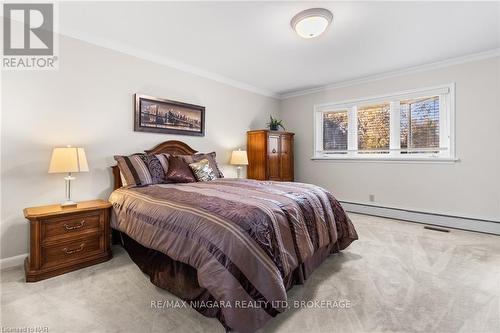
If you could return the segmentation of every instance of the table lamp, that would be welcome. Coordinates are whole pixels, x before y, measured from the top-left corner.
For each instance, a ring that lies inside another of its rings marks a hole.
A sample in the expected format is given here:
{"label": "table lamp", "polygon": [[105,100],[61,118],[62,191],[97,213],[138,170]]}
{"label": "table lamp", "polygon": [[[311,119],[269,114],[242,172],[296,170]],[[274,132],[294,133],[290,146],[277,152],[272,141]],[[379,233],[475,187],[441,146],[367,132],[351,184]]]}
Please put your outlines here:
{"label": "table lamp", "polygon": [[237,165],[237,178],[240,178],[242,166],[244,165],[248,165],[248,163],[247,152],[240,149],[236,150],[238,151],[233,151],[231,156],[230,163],[232,165]]}
{"label": "table lamp", "polygon": [[77,172],[88,172],[89,170],[87,161],[84,149],[69,146],[62,148],[54,148],[53,150],[48,173],[69,173],[65,178],[65,189],[66,201],[60,204],[64,207],[69,206],[75,206],[77,203],[71,200],[71,181],[77,179],[71,175]]}

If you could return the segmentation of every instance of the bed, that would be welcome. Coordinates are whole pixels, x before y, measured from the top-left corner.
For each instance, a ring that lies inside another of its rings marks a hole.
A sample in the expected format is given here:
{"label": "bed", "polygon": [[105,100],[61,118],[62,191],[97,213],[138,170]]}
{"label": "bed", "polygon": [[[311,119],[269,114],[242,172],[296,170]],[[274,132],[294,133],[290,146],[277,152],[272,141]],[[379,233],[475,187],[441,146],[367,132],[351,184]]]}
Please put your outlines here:
{"label": "bed", "polygon": [[[286,309],[287,290],[296,284],[300,284],[331,254],[344,249],[358,237],[353,225],[338,202],[331,193],[317,186],[309,184],[220,178],[211,181],[180,184],[158,184],[146,186],[122,187],[118,167],[113,167],[115,189],[109,199],[113,206],[111,227],[118,232],[120,241],[132,259],[150,278],[152,283],[178,296],[204,315],[217,318],[227,330],[235,330],[239,332],[253,332],[260,328],[270,319]],[[145,152],[151,154],[187,155],[197,152],[181,141],[167,141]]]}

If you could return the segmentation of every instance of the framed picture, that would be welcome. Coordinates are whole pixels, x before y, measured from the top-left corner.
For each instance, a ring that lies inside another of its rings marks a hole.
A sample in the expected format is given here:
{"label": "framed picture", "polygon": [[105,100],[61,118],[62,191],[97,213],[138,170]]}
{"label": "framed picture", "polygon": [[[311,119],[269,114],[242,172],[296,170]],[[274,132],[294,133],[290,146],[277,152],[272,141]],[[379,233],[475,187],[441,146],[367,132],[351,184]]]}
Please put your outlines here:
{"label": "framed picture", "polygon": [[134,131],[184,135],[199,136],[204,136],[205,128],[205,107],[143,95],[135,94],[135,112]]}

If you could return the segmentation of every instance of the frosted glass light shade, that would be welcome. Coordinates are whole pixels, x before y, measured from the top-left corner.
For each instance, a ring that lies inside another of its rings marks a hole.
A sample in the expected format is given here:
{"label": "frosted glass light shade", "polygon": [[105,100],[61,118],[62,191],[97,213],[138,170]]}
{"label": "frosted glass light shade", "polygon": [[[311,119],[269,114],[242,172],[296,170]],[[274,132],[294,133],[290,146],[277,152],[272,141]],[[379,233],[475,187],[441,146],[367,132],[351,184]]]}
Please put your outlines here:
{"label": "frosted glass light shade", "polygon": [[298,35],[302,37],[307,39],[314,38],[322,34],[327,28],[331,22],[333,18],[333,14],[329,10],[322,8],[311,8],[303,11],[294,16],[291,21],[291,25]]}
{"label": "frosted glass light shade", "polygon": [[238,151],[233,151],[231,156],[230,163],[232,165],[248,165],[248,163],[247,152],[243,150],[236,150]]}
{"label": "frosted glass light shade", "polygon": [[57,173],[80,172],[88,172],[89,170],[85,152],[83,148],[69,147],[62,148],[54,148],[52,154],[48,172],[51,173]]}

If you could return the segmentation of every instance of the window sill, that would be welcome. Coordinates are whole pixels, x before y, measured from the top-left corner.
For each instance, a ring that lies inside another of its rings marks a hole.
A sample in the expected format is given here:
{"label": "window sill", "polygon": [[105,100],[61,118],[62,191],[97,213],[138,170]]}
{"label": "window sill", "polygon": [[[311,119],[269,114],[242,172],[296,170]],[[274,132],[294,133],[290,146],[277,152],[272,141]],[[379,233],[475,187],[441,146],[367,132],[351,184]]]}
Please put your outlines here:
{"label": "window sill", "polygon": [[317,161],[324,161],[347,162],[388,162],[411,163],[446,163],[450,164],[461,161],[457,158],[448,157],[444,158],[444,157],[393,157],[386,156],[382,157],[368,157],[346,156],[313,156],[310,160]]}

